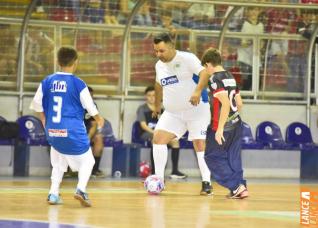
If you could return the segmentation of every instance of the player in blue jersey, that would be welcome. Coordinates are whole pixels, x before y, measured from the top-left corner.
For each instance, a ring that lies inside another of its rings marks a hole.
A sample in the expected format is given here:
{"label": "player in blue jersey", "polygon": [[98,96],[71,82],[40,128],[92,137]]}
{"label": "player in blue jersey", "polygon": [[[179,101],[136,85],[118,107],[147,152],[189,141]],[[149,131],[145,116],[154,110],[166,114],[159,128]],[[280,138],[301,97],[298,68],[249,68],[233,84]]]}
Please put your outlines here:
{"label": "player in blue jersey", "polygon": [[240,199],[248,197],[248,192],[246,186],[246,182],[243,178],[243,173],[241,157],[241,126],[242,122],[239,113],[242,106],[242,100],[235,80],[231,74],[223,68],[220,52],[216,49],[211,48],[206,51],[202,57],[201,64],[205,67],[210,75],[201,77],[198,85],[191,97],[190,102],[195,105],[199,104],[200,100],[201,91],[208,85],[210,89],[212,97],[212,120],[207,130],[205,157],[206,162],[214,177],[217,182],[231,191],[227,198]]}
{"label": "player in blue jersey", "polygon": [[74,198],[80,201],[83,206],[90,207],[91,203],[86,192],[86,188],[95,161],[91,150],[90,145],[83,119],[85,108],[96,121],[100,129],[104,123],[104,119],[99,115],[85,82],[84,82],[73,74],[77,68],[78,62],[78,56],[76,50],[66,47],[61,47],[58,52],[58,63],[61,68],[61,71],[48,76],[43,80],[39,86],[30,106],[30,108],[34,110],[40,114],[40,118],[45,128],[46,135],[51,148],[50,154],[52,167],[51,186],[48,197],[48,203],[53,205],[62,203],[59,193],[60,184],[68,166],[74,171],[78,171],[78,182],[76,191]]}

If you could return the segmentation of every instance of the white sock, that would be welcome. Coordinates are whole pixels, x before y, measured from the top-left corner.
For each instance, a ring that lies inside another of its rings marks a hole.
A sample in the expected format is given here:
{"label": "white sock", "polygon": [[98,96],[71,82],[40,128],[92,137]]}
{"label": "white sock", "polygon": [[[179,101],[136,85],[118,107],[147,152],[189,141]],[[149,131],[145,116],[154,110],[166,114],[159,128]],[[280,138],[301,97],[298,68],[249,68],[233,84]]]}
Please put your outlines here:
{"label": "white sock", "polygon": [[167,145],[157,144],[153,144],[153,155],[155,167],[155,174],[164,179],[165,167],[167,162],[168,154],[168,150]]}
{"label": "white sock", "polygon": [[205,161],[204,156],[204,152],[196,152],[198,161],[199,168],[201,173],[202,181],[205,181],[210,182],[211,178],[211,174],[209,169]]}
{"label": "white sock", "polygon": [[64,176],[64,171],[60,170],[59,168],[53,167],[51,177],[51,185],[50,189],[49,194],[59,195],[59,189],[61,181],[62,183],[63,174]]}

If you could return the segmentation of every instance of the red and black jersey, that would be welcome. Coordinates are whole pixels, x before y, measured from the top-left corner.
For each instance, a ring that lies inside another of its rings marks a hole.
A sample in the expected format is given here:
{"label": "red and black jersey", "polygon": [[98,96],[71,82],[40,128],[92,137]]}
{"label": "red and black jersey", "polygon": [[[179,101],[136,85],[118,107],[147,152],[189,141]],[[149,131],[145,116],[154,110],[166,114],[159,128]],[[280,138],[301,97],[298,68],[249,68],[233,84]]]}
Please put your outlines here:
{"label": "red and black jersey", "polygon": [[236,95],[239,94],[239,90],[235,80],[231,73],[227,71],[221,71],[219,72],[215,72],[210,79],[209,84],[209,88],[211,92],[211,120],[211,124],[212,130],[216,131],[218,126],[219,118],[221,107],[221,103],[215,95],[219,93],[227,93],[230,101],[230,110],[229,114],[228,119],[224,127],[224,131],[233,129],[240,120],[240,118],[235,98]]}

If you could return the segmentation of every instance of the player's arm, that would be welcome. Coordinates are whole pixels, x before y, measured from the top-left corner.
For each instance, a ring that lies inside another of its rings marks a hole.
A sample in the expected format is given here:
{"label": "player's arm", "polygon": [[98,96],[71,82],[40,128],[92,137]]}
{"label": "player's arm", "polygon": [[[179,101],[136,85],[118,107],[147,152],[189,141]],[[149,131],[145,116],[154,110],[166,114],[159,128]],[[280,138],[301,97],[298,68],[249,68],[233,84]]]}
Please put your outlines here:
{"label": "player's arm", "polygon": [[156,81],[154,88],[155,86],[155,114],[156,116],[160,114],[161,112],[161,106],[163,95],[162,86],[157,82]]}
{"label": "player's arm", "polygon": [[30,109],[34,110],[38,114],[39,118],[40,119],[42,123],[44,128],[45,128],[45,122],[46,120],[42,104],[43,93],[42,90],[42,83],[41,83],[38,88],[34,97],[30,105]]}
{"label": "player's arm", "polygon": [[153,129],[149,127],[145,121],[141,121],[140,124],[141,128],[145,131],[151,133],[155,132],[154,131]]}
{"label": "player's arm", "polygon": [[195,89],[190,98],[190,101],[192,105],[198,105],[200,101],[201,97],[202,90],[206,88],[207,87],[210,76],[206,69],[204,69],[200,71],[199,76],[199,81]]}
{"label": "player's arm", "polygon": [[95,104],[94,103],[92,98],[87,87],[86,87],[81,91],[80,96],[80,100],[82,105],[84,109],[86,109],[89,114],[89,115],[93,117],[97,123],[98,130],[99,129],[101,129],[104,125],[104,118],[100,116]]}
{"label": "player's arm", "polygon": [[220,92],[214,95],[220,101],[221,105],[221,109],[219,119],[218,126],[217,130],[215,134],[215,138],[218,144],[221,145],[222,145],[222,140],[224,141],[223,133],[224,127],[225,124],[229,115],[230,109],[230,101],[227,92],[223,91],[225,92]]}
{"label": "player's arm", "polygon": [[91,121],[91,125],[89,131],[88,132],[88,136],[91,141],[92,138],[95,134],[97,130],[97,122],[95,121]]}
{"label": "player's arm", "polygon": [[238,110],[238,111],[240,114],[242,109],[243,103],[242,99],[239,93],[235,95],[235,100]]}

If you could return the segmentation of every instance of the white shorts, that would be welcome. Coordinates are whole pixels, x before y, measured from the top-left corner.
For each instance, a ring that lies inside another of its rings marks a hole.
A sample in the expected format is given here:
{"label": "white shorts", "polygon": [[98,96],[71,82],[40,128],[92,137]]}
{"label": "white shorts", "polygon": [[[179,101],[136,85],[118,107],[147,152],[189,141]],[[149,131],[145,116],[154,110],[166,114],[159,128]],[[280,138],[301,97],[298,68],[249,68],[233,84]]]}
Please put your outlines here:
{"label": "white shorts", "polygon": [[95,160],[92,153],[91,148],[86,152],[80,155],[71,155],[63,154],[59,152],[51,146],[51,150],[50,154],[51,162],[52,166],[59,169],[60,170],[66,172],[69,165],[73,172],[74,171],[79,171],[79,169],[82,165],[89,166],[93,166],[95,162]]}
{"label": "white shorts", "polygon": [[195,139],[206,139],[206,134],[207,128],[210,122],[211,115],[210,112],[210,105],[207,103],[203,103],[201,102],[198,106],[192,109],[176,113],[169,112],[165,110],[160,117],[158,122],[155,128],[157,130],[163,130],[175,134],[178,139],[182,137],[187,131],[189,132],[188,139],[191,141]]}

